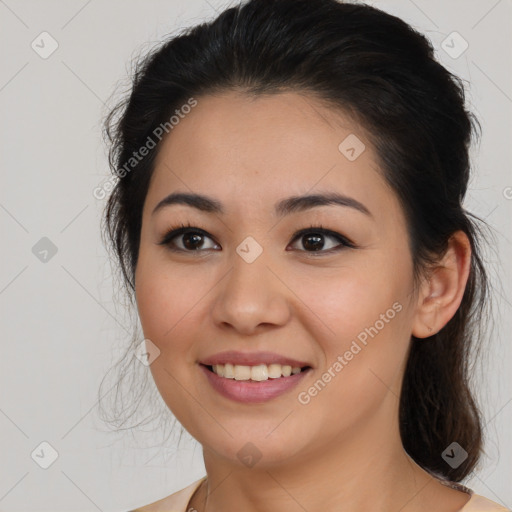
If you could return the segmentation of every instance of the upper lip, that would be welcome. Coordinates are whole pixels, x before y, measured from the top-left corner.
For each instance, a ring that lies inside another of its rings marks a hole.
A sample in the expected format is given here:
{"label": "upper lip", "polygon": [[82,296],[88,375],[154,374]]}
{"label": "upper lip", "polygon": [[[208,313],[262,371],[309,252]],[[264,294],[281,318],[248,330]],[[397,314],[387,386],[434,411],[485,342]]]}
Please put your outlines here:
{"label": "upper lip", "polygon": [[213,355],[200,361],[200,363],[209,366],[209,365],[224,364],[229,363],[239,365],[254,366],[262,364],[274,364],[289,365],[293,367],[299,367],[312,366],[307,362],[301,361],[275,353],[266,351],[260,352],[251,352],[225,351]]}

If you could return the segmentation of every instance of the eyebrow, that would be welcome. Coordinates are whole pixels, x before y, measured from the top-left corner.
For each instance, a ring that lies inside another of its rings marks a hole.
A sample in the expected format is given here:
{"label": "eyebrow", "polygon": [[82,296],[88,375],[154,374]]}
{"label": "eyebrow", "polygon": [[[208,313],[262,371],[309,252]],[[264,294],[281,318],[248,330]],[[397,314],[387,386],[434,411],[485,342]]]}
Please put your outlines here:
{"label": "eyebrow", "polygon": [[[319,194],[296,196],[292,196],[279,201],[275,206],[274,210],[277,216],[282,217],[297,212],[301,212],[319,206],[337,205],[352,208],[363,213],[368,216],[373,218],[373,216],[366,206],[352,197],[337,193],[323,193]],[[151,215],[164,208],[176,204],[183,204],[207,213],[221,214],[225,213],[222,203],[215,199],[201,194],[176,192],[167,196],[158,203],[154,209]]]}

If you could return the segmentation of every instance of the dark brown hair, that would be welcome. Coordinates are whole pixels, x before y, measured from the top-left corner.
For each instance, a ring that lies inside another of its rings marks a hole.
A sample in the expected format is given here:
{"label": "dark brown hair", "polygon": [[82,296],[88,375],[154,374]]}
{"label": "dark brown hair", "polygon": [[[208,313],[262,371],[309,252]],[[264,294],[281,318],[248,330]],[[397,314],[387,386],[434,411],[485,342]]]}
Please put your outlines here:
{"label": "dark brown hair", "polygon": [[[405,213],[416,285],[445,252],[451,235],[460,229],[468,236],[472,250],[470,274],[460,308],[442,330],[424,341],[412,338],[400,399],[399,423],[404,448],[418,464],[431,473],[458,482],[473,470],[483,448],[480,414],[470,388],[472,355],[478,354],[489,296],[488,279],[481,258],[479,219],[465,210],[463,204],[470,175],[469,146],[480,124],[466,108],[463,82],[435,60],[431,42],[403,21],[376,8],[362,4],[341,3],[334,0],[253,0],[226,10],[210,23],[203,23],[165,41],[141,59],[134,74],[130,94],[110,112],[104,127],[110,148],[110,167],[117,175],[133,155],[175,111],[192,97],[220,91],[241,90],[249,95],[270,94],[288,90],[308,93],[358,120],[376,149],[383,174],[396,194]],[[139,162],[116,183],[105,210],[105,231],[117,258],[127,290],[133,294],[143,207],[159,143]],[[454,441],[467,451],[468,458],[455,469],[444,460],[441,453]]]}

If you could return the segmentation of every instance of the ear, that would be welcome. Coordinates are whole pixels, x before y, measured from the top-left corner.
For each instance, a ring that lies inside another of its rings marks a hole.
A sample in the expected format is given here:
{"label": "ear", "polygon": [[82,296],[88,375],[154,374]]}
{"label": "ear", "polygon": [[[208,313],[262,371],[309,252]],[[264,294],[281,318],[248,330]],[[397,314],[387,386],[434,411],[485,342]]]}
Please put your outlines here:
{"label": "ear", "polygon": [[460,230],[451,235],[446,253],[436,266],[431,269],[427,278],[422,282],[412,326],[412,335],[418,338],[424,338],[432,336],[441,330],[455,314],[460,305],[469,275],[471,260],[471,248],[469,240],[466,234]]}

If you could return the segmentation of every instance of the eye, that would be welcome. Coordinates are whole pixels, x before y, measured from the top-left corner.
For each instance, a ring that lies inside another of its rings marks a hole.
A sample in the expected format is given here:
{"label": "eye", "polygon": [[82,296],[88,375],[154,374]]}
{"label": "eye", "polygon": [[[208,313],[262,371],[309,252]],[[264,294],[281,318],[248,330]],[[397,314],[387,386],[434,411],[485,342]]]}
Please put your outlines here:
{"label": "eye", "polygon": [[[333,231],[324,228],[321,226],[310,226],[309,228],[301,230],[295,234],[293,240],[297,240],[298,239],[303,242],[303,246],[307,249],[305,252],[332,253],[347,248],[355,248],[355,245],[345,237]],[[333,246],[325,248],[325,240],[330,238],[339,242]]]}
{"label": "eye", "polygon": [[[347,248],[355,248],[356,246],[349,240],[345,237],[333,231],[325,229],[320,225],[300,230],[293,235],[292,241],[299,239],[304,241],[303,246],[307,249],[301,252],[314,253],[332,253]],[[205,239],[212,239],[207,232],[190,224],[186,225],[180,224],[169,229],[158,244],[166,246],[172,251],[179,252],[191,252],[214,249],[221,247],[217,244],[209,247],[205,246]],[[325,239],[330,239],[339,242],[333,246],[325,248]],[[176,238],[181,243],[175,243]]]}
{"label": "eye", "polygon": [[[191,226],[190,224],[185,225],[181,224],[179,228],[176,226],[170,228],[159,243],[159,245],[166,245],[170,250],[178,252],[187,252],[198,251],[205,248],[204,239],[209,238],[211,239],[205,231],[199,228]],[[175,239],[181,241],[181,246],[176,247]],[[213,247],[206,247],[206,249],[210,249]]]}

